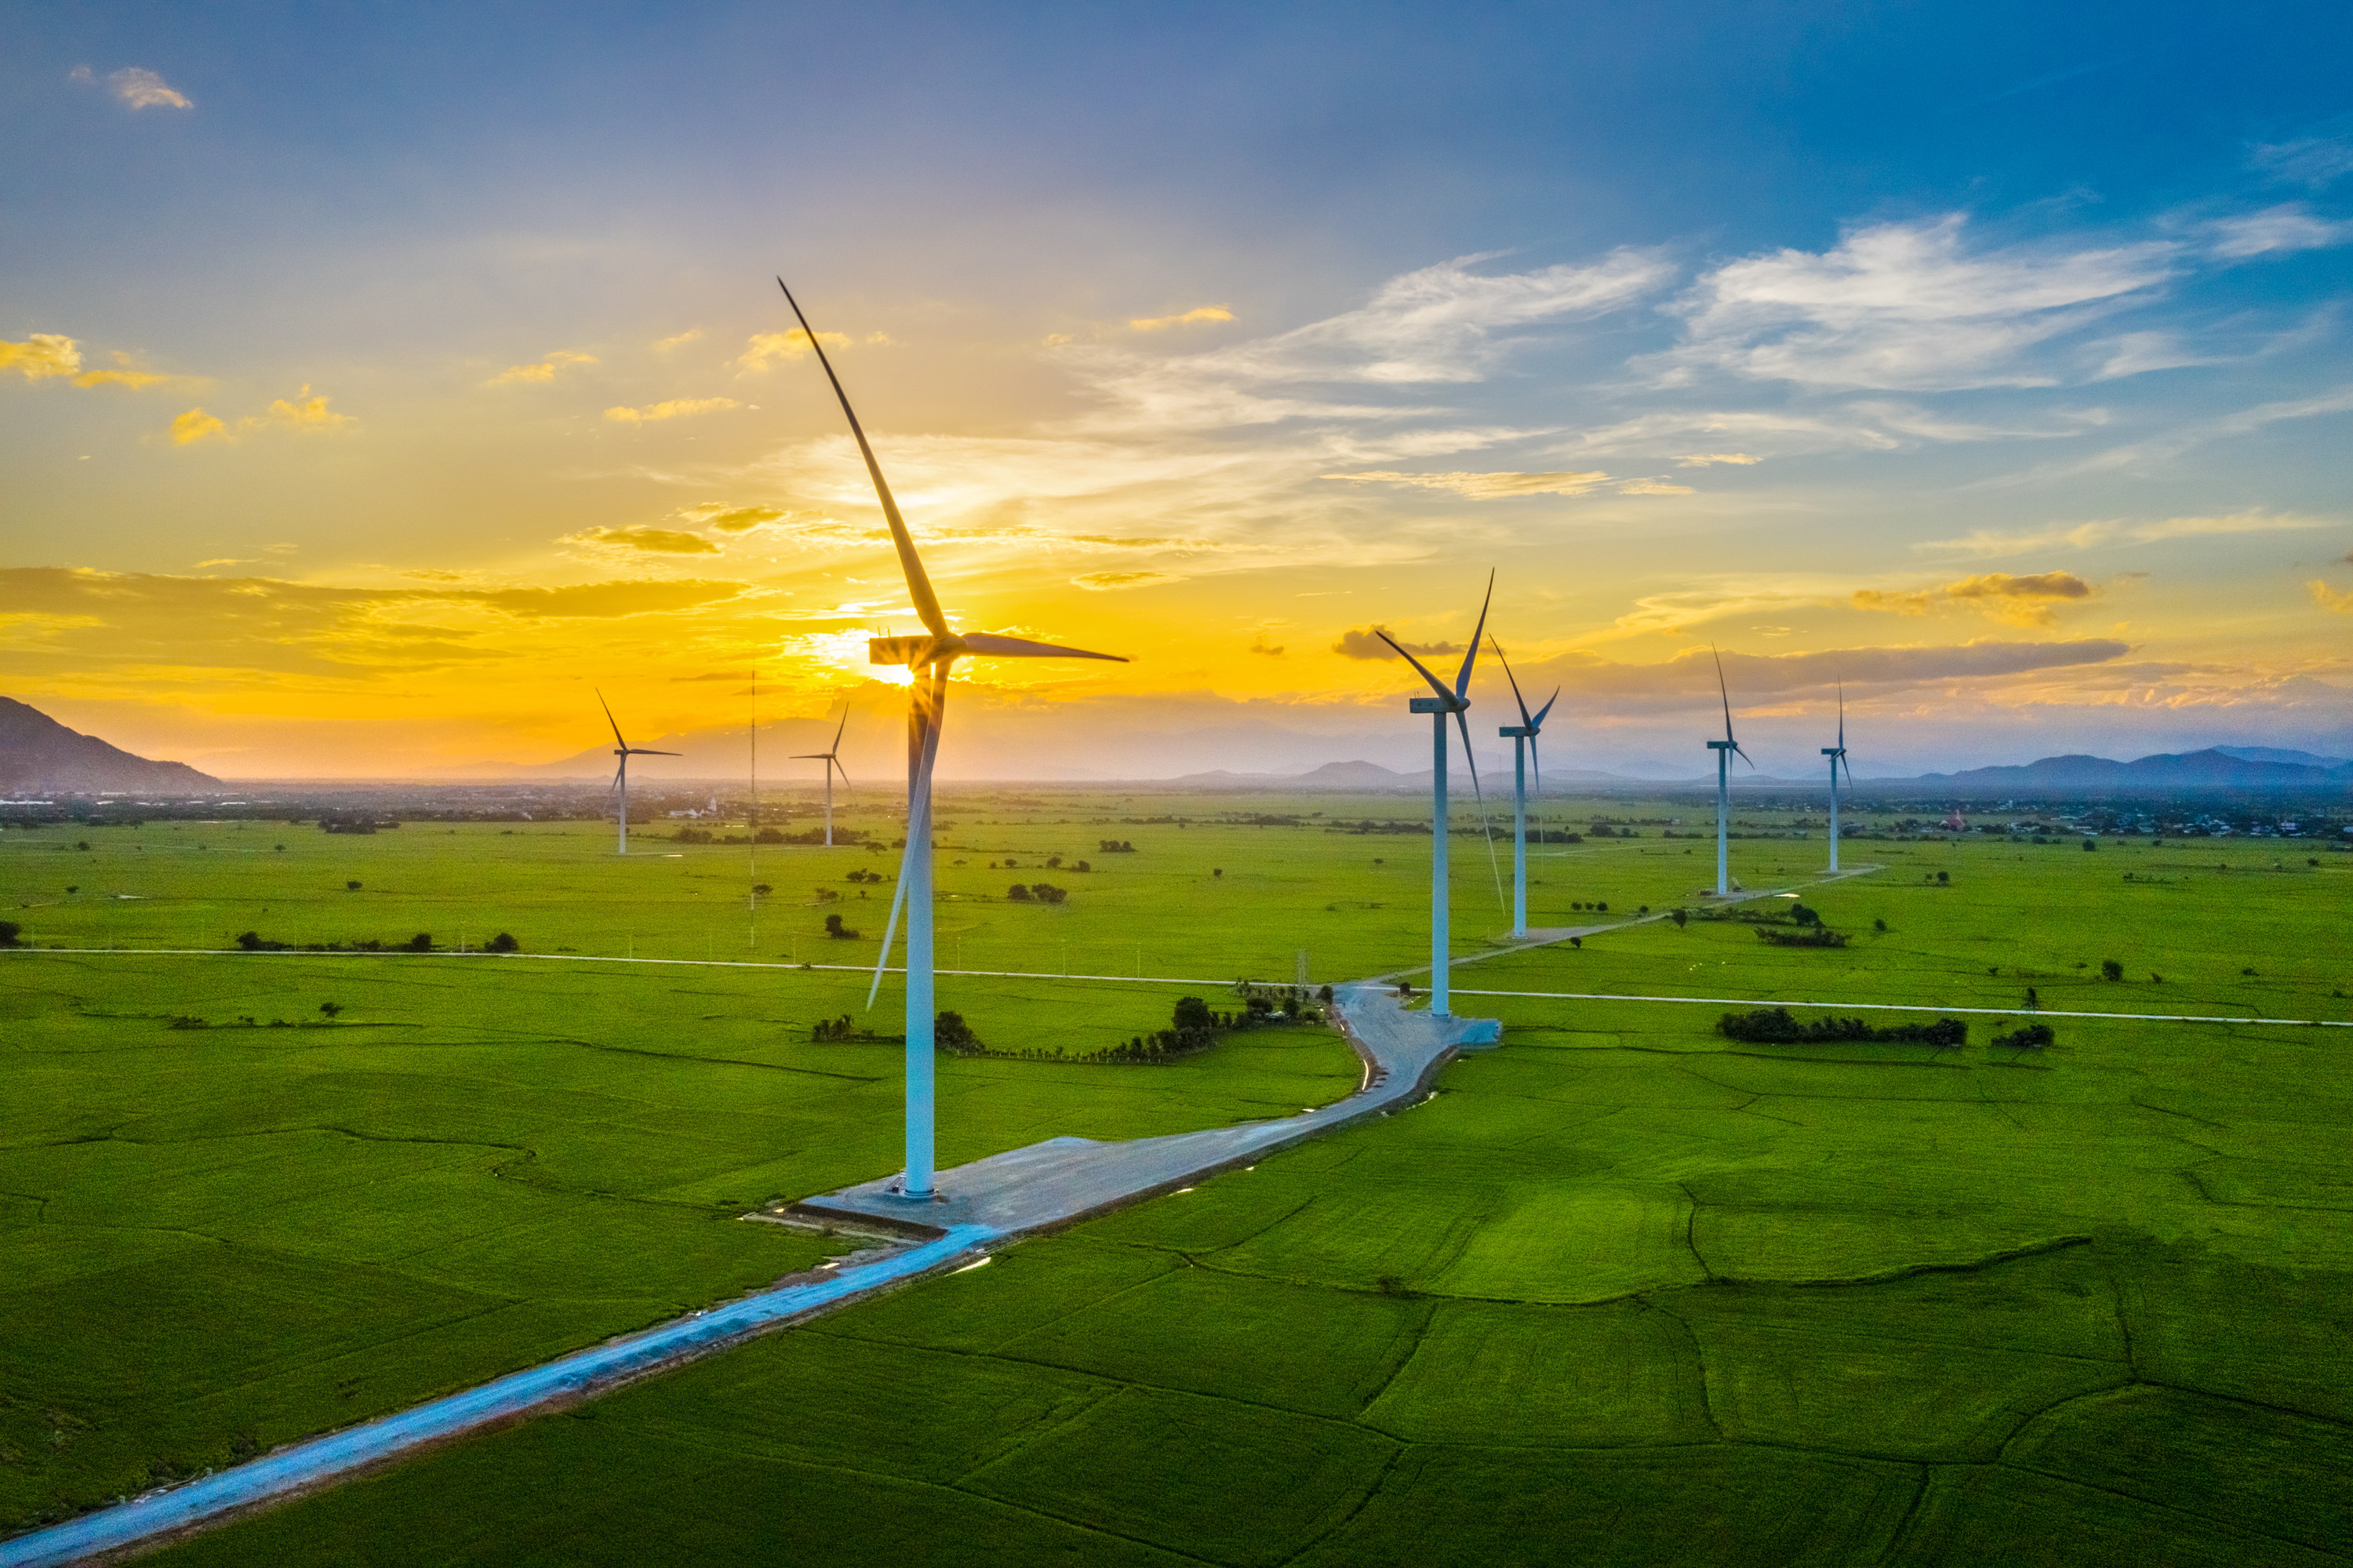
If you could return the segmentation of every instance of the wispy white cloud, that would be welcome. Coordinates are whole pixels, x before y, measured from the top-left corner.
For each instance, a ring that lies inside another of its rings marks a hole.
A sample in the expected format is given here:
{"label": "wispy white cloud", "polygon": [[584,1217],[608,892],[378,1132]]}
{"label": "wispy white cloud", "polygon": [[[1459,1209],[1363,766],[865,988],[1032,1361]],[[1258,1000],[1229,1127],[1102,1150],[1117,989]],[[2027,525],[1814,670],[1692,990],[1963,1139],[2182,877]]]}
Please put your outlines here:
{"label": "wispy white cloud", "polygon": [[2353,384],[2347,384],[2306,397],[2269,402],[2208,419],[2190,421],[2143,440],[2110,448],[2073,462],[2042,465],[2021,472],[1977,482],[1968,488],[2005,487],[2105,471],[2158,467],[2197,447],[2214,441],[2254,433],[2276,423],[2353,411]]}
{"label": "wispy white cloud", "polygon": [[2329,525],[2324,519],[2253,511],[2222,515],[2184,516],[2147,521],[2098,520],[2015,533],[1979,530],[1959,538],[1919,542],[1911,547],[1919,553],[1992,558],[2060,547],[2090,548],[2107,546],[2145,544],[2188,537],[2310,530]]}
{"label": "wispy white cloud", "polygon": [[2258,144],[2250,149],[2250,162],[2257,168],[2281,181],[2322,188],[2353,170],[2353,135],[2304,137],[2278,143]]}
{"label": "wispy white cloud", "polygon": [[[104,79],[111,92],[134,111],[150,107],[167,107],[188,111],[194,107],[193,101],[169,85],[158,73],[145,68],[127,67],[110,73]],[[95,85],[97,79],[90,66],[78,66],[69,74],[71,80],[83,85]]]}
{"label": "wispy white cloud", "polygon": [[2300,203],[2279,205],[2257,213],[2219,220],[2211,225],[2212,253],[2232,260],[2335,247],[2353,240],[2353,222],[2331,221],[2316,217]]}
{"label": "wispy white cloud", "polygon": [[1388,388],[1476,382],[1531,330],[1623,308],[1663,286],[1672,275],[1667,262],[1645,253],[1621,249],[1588,266],[1562,264],[1521,273],[1473,272],[1482,257],[1461,258],[1391,279],[1360,307],[1279,334],[1192,355],[1155,355],[1117,346],[1069,344],[1052,351],[1105,406],[1092,426],[1198,429],[1275,422],[1289,418],[1378,419],[1427,410],[1336,403],[1282,388],[1334,385]]}
{"label": "wispy white cloud", "polygon": [[1678,455],[1676,461],[1681,467],[1704,467],[1716,464],[1750,465],[1760,463],[1763,460],[1754,455],[1743,452],[1727,453],[1694,453]]}
{"label": "wispy white cloud", "polygon": [[1429,473],[1375,471],[1352,473],[1326,473],[1320,477],[1328,480],[1442,491],[1474,499],[1545,494],[1580,495],[1610,480],[1606,471],[1575,472],[1457,471]]}
{"label": "wispy white cloud", "polygon": [[2055,371],[2031,362],[2029,351],[2081,327],[2176,276],[2178,245],[2161,240],[2077,250],[2048,246],[1970,252],[1962,244],[1966,219],[1957,213],[1933,222],[1881,224],[1850,230],[1836,248],[1820,254],[1791,249],[1736,260],[1704,275],[1673,309],[1686,323],[1686,343],[1650,363],[1664,385],[1684,384],[1706,370],[1815,387],[1924,390],[2052,385]]}

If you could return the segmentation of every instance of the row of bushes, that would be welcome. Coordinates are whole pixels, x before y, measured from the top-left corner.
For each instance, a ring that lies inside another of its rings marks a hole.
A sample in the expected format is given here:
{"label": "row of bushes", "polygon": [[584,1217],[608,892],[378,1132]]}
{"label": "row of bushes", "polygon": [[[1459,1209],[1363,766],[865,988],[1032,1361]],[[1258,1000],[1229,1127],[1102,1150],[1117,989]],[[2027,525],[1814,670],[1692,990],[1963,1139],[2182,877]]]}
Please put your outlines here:
{"label": "row of bushes", "polygon": [[1800,1022],[1783,1007],[1722,1015],[1716,1026],[1719,1033],[1738,1042],[1770,1044],[1802,1044],[1857,1042],[1920,1044],[1956,1048],[1967,1044],[1967,1024],[1957,1018],[1941,1018],[1930,1023],[1875,1026],[1860,1018],[1829,1017]]}
{"label": "row of bushes", "polygon": [[[248,952],[429,952],[437,950],[431,934],[420,932],[406,940],[387,942],[375,939],[332,943],[293,943],[266,938],[250,929],[234,938],[238,948]],[[519,941],[511,933],[500,932],[488,942],[482,950],[494,953],[513,953],[521,951]]]}
{"label": "row of bushes", "polygon": [[[766,845],[823,845],[827,841],[827,832],[821,827],[790,834],[776,827],[764,827],[750,834],[715,834],[712,830],[694,827],[681,827],[670,835],[670,841],[683,844]],[[837,828],[831,836],[836,847],[865,843],[870,836],[866,830]]]}

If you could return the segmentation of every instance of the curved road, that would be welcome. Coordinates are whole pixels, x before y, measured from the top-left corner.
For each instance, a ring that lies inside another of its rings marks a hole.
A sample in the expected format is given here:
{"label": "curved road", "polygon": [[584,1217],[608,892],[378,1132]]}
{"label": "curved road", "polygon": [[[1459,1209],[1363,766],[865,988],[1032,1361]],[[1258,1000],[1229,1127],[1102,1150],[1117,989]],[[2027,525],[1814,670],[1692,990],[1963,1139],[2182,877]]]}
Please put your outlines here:
{"label": "curved road", "polygon": [[0,1542],[0,1568],[46,1568],[151,1545],[383,1466],[417,1449],[580,1400],[758,1333],[925,1275],[969,1265],[993,1244],[1124,1204],[1422,1097],[1433,1072],[1456,1052],[1498,1043],[1497,1023],[1405,1012],[1391,991],[1371,983],[1336,987],[1336,1012],[1366,1072],[1358,1091],[1335,1104],[1282,1118],[1119,1143],[1060,1138],[940,1172],[946,1199],[920,1206],[889,1193],[886,1181],[870,1182],[799,1205],[809,1216],[883,1221],[923,1234],[919,1243],[822,1279],[783,1285],[345,1430],[293,1443],[251,1462]]}

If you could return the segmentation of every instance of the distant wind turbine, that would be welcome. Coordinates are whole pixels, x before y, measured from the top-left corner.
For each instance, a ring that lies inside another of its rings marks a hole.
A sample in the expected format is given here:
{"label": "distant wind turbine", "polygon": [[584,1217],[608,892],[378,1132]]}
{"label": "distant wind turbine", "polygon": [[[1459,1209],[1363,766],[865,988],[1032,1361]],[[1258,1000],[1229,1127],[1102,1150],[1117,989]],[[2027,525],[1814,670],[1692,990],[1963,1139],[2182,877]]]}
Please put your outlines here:
{"label": "distant wind turbine", "polygon": [[1719,656],[1712,643],[1711,652],[1715,663],[1726,731],[1723,741],[1708,740],[1705,745],[1716,753],[1718,768],[1715,895],[1725,896],[1729,892],[1727,842],[1728,829],[1728,762],[1736,754],[1755,770],[1753,760],[1740,748],[1735,737],[1726,686]]}
{"label": "distant wind turbine", "polygon": [[1476,630],[1466,650],[1454,686],[1451,690],[1382,629],[1374,631],[1423,677],[1436,695],[1411,699],[1409,711],[1433,716],[1433,820],[1430,1012],[1435,1016],[1450,1016],[1450,882],[1447,718],[1451,715],[1461,734],[1463,747],[1483,817],[1483,805],[1465,715],[1471,705],[1467,693],[1492,595],[1493,571]]}
{"label": "distant wind turbine", "polygon": [[1841,768],[1845,767],[1850,788],[1852,782],[1851,766],[1847,764],[1843,735],[1843,698],[1841,683],[1838,689],[1838,742],[1835,747],[1821,748],[1821,753],[1830,759],[1830,852],[1829,871],[1836,874],[1840,869],[1839,778]]}
{"label": "distant wind turbine", "polygon": [[608,794],[617,792],[618,841],[617,854],[628,854],[628,762],[630,756],[645,755],[677,756],[681,753],[630,747],[622,736],[607,703],[598,690],[599,701],[615,736],[617,747],[613,754],[620,760],[612,786],[608,786]]}
{"label": "distant wind turbine", "polygon": [[1491,636],[1489,640],[1506,674],[1523,721],[1520,726],[1499,727],[1499,736],[1514,739],[1514,779],[1513,937],[1526,936],[1526,813],[1528,765],[1534,762],[1538,794],[1541,798],[1541,768],[1535,744],[1546,716],[1559,695],[1558,688],[1535,715],[1530,715],[1500,643]]}
{"label": "distant wind turbine", "polygon": [[942,727],[950,665],[959,657],[1072,658],[1127,662],[1120,656],[990,634],[952,631],[871,445],[819,339],[780,277],[778,284],[833,387],[863,458],[892,535],[914,610],[926,629],[923,636],[871,638],[870,662],[881,665],[906,664],[913,673],[908,736],[908,812],[906,842],[874,981],[878,989],[902,905],[907,916],[905,974],[905,1168],[898,1192],[907,1199],[929,1202],[934,1194],[934,1063],[933,777]]}
{"label": "distant wind turbine", "polygon": [[838,752],[849,712],[849,704],[845,701],[844,710],[835,740],[827,752],[816,754],[796,754],[793,759],[818,759],[825,762],[825,842],[828,847],[833,847],[833,779],[835,772],[839,771],[845,790],[851,787],[846,772],[838,761]]}

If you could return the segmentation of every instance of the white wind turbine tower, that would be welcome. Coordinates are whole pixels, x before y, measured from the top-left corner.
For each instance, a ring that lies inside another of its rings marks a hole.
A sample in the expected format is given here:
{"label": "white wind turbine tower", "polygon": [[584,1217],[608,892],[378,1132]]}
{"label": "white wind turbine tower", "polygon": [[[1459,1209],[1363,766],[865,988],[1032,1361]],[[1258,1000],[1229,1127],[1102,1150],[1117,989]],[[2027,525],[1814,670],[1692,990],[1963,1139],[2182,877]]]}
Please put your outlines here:
{"label": "white wind turbine tower", "polygon": [[672,756],[682,755],[674,752],[632,747],[628,745],[599,691],[596,694],[613,730],[617,743],[614,754],[620,761],[612,785],[608,787],[608,794],[618,792],[618,840],[617,854],[626,855],[628,851],[628,762],[630,756],[644,755]]}
{"label": "white wind turbine tower", "polygon": [[1513,937],[1526,936],[1526,828],[1527,775],[1529,764],[1534,762],[1538,794],[1541,798],[1541,768],[1535,744],[1546,718],[1559,695],[1558,688],[1535,715],[1530,715],[1499,642],[1491,637],[1490,641],[1504,669],[1522,718],[1521,726],[1499,727],[1498,736],[1514,739],[1514,779]]}
{"label": "white wind turbine tower", "polygon": [[1728,765],[1731,756],[1737,755],[1754,769],[1755,764],[1739,747],[1735,736],[1720,656],[1711,644],[1711,652],[1715,663],[1726,732],[1723,741],[1708,740],[1705,745],[1716,754],[1718,770],[1715,895],[1727,896],[1730,890],[1727,848],[1728,822]]}
{"label": "white wind turbine tower", "polygon": [[1478,796],[1477,772],[1465,715],[1471,705],[1467,693],[1493,590],[1493,571],[1475,632],[1469,643],[1454,685],[1451,690],[1383,630],[1376,626],[1375,633],[1411,664],[1436,694],[1410,699],[1409,712],[1433,715],[1433,830],[1430,1013],[1442,1017],[1450,1015],[1449,966],[1451,955],[1447,718],[1451,715],[1461,732],[1465,755]]}
{"label": "white wind turbine tower", "polygon": [[825,780],[825,842],[828,847],[833,847],[833,779],[835,772],[839,771],[845,790],[851,787],[846,772],[838,762],[838,752],[849,712],[849,704],[845,701],[844,710],[835,740],[827,752],[816,754],[795,754],[794,760],[821,759],[826,763]]}
{"label": "white wind turbine tower", "polygon": [[1839,778],[1841,767],[1846,768],[1848,783],[1852,786],[1851,765],[1847,765],[1843,734],[1843,697],[1841,682],[1838,691],[1838,744],[1833,747],[1820,748],[1821,754],[1830,759],[1830,811],[1829,827],[1830,849],[1829,872],[1837,873],[1840,869]]}
{"label": "white wind turbine tower", "polygon": [[878,990],[902,905],[907,917],[905,971],[905,1166],[897,1192],[910,1200],[929,1201],[934,1195],[934,1050],[932,789],[951,663],[965,656],[1075,658],[1127,662],[1122,657],[992,634],[952,631],[868,440],[814,330],[779,277],[784,293],[840,403],[889,525],[914,609],[926,630],[923,636],[870,639],[871,663],[909,666],[913,676],[908,732],[908,815],[906,842],[875,979]]}

